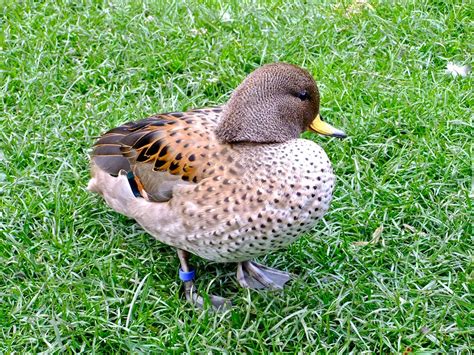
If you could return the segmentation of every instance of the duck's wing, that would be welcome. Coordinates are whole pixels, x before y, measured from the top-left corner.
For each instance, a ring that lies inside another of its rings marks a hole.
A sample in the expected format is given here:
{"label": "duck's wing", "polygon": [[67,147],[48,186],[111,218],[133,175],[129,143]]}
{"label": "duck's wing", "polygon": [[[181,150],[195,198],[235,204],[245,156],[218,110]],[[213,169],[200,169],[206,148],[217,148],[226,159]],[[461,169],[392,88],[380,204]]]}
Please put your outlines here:
{"label": "duck's wing", "polygon": [[109,174],[116,176],[121,170],[132,171],[151,200],[158,201],[165,201],[171,199],[173,187],[177,184],[183,184],[196,183],[213,173],[213,157],[218,156],[223,147],[217,140],[213,132],[220,118],[222,108],[211,108],[186,112],[161,114],[136,122],[131,122],[110,130],[100,137],[94,146],[92,157],[94,165]]}

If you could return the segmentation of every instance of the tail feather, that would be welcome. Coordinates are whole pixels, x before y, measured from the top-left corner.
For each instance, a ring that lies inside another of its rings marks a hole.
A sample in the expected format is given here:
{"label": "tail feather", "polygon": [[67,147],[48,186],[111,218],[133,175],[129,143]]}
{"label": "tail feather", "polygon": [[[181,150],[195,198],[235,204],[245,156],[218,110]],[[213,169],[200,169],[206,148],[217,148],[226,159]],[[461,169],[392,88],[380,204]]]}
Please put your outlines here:
{"label": "tail feather", "polygon": [[117,176],[121,170],[130,171],[131,168],[128,159],[124,157],[120,149],[122,146],[122,139],[130,133],[126,126],[121,126],[106,133],[98,139],[94,146],[94,148],[91,156],[93,161],[97,167],[111,175]]}
{"label": "tail feather", "polygon": [[130,171],[131,167],[128,159],[124,156],[122,147],[127,146],[133,147],[138,142],[143,143],[144,139],[152,139],[157,132],[156,130],[151,132],[145,131],[141,131],[140,129],[150,125],[163,126],[172,121],[151,117],[149,118],[135,122],[130,122],[110,130],[100,137],[95,144],[92,154],[92,158],[95,164],[101,169],[111,175],[117,176],[121,170]]}

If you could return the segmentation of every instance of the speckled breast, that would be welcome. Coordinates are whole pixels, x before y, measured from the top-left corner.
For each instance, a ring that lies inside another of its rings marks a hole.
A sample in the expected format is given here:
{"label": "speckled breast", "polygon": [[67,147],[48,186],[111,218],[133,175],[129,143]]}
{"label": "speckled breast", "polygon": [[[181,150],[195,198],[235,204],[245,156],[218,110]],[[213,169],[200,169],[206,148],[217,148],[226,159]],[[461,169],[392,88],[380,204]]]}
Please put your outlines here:
{"label": "speckled breast", "polygon": [[301,139],[297,139],[285,143],[239,148],[238,155],[246,173],[226,180],[226,184],[216,186],[218,194],[209,193],[204,206],[197,206],[191,201],[183,201],[183,216],[187,223],[200,224],[192,226],[195,232],[188,234],[183,241],[166,242],[187,250],[206,259],[222,262],[235,262],[247,260],[287,246],[303,233],[311,229],[315,224],[327,211],[331,202],[335,179],[329,159],[323,149],[313,142]]}

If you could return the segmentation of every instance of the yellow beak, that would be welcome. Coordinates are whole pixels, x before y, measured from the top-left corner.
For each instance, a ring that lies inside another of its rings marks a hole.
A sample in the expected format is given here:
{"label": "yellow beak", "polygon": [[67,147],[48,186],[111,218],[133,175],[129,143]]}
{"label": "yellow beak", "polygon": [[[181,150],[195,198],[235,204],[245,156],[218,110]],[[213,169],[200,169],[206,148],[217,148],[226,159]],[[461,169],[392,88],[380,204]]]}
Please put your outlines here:
{"label": "yellow beak", "polygon": [[311,130],[320,134],[339,138],[344,138],[348,136],[342,131],[337,129],[321,119],[320,115],[318,114],[314,120],[312,122],[309,127],[310,129]]}

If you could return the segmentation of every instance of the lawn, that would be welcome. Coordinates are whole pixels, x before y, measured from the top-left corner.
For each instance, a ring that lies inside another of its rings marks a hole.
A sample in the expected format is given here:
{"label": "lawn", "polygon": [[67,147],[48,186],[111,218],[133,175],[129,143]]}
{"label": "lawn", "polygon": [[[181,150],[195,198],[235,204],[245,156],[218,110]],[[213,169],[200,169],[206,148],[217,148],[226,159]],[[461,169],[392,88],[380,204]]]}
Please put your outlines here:
{"label": "lawn", "polygon": [[[472,76],[454,77],[444,72],[448,63],[468,64],[472,62],[473,7],[466,1],[422,1],[403,2],[347,1],[339,4],[307,1],[278,1],[269,3],[200,1],[189,2],[69,1],[1,1],[0,48],[0,353],[51,352],[223,352],[356,352],[395,353],[430,350],[467,354],[474,346],[474,291],[472,211]],[[317,78],[322,97],[322,112],[327,120],[348,133],[349,139],[337,140],[308,133],[304,136],[323,146],[332,161],[338,179],[331,211],[307,234],[289,248],[272,253],[258,261],[299,275],[284,292],[268,293],[237,288],[234,265],[211,264],[196,257],[192,261],[198,268],[200,289],[232,298],[235,307],[224,313],[194,310],[183,298],[175,251],[151,238],[131,220],[111,211],[98,196],[86,192],[90,146],[101,132],[120,124],[156,113],[221,104],[248,73],[266,62],[284,61],[303,66]]]}

